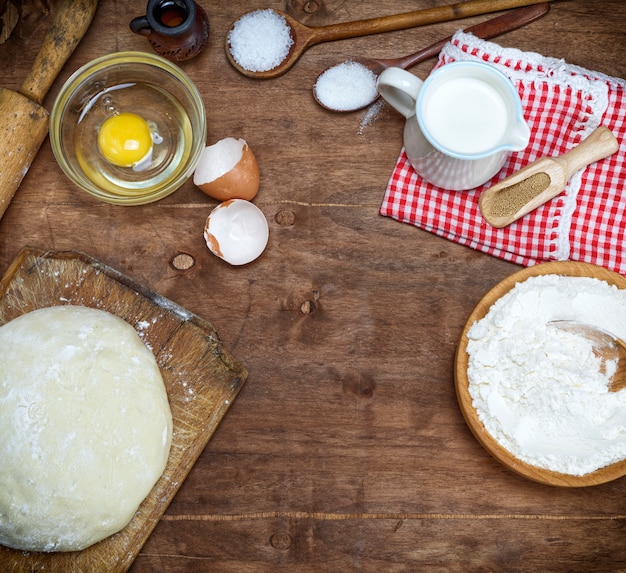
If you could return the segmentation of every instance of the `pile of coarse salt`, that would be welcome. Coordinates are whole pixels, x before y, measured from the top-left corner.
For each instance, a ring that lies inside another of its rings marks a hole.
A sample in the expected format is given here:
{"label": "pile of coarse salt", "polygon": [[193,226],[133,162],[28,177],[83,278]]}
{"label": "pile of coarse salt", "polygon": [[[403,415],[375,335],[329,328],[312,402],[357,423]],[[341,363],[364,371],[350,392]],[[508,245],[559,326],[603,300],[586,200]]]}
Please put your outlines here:
{"label": "pile of coarse salt", "polygon": [[285,60],[293,43],[291,35],[291,29],[284,17],[271,9],[261,9],[244,14],[235,23],[228,36],[229,48],[230,53],[236,63],[244,69],[253,72],[269,71],[275,68]]}
{"label": "pile of coarse salt", "polygon": [[329,68],[318,77],[315,86],[315,94],[318,102],[328,109],[339,111],[349,111],[361,109],[374,101],[378,95],[377,88],[377,76],[364,65],[354,61],[349,60]]}

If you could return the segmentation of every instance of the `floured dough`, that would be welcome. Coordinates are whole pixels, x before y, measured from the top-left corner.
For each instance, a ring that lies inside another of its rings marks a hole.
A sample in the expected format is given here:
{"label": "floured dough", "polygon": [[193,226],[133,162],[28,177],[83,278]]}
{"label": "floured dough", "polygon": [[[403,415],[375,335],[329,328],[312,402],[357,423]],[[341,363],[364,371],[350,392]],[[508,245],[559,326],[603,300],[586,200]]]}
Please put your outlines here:
{"label": "floured dough", "polygon": [[122,529],[130,520],[164,470],[171,443],[172,419],[164,385],[154,356],[144,344],[133,327],[117,316],[99,310],[70,305],[46,308],[25,314],[0,327],[0,543],[16,549],[38,551],[67,551],[80,550]]}

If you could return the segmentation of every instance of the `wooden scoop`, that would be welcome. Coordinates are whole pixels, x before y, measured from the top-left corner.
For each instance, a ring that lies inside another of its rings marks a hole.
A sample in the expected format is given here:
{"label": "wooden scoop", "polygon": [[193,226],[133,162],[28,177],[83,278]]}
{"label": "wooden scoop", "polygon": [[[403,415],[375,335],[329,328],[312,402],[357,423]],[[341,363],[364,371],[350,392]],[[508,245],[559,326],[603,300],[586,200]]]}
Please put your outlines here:
{"label": "wooden scoop", "polygon": [[237,21],[234,22],[226,36],[226,53],[230,62],[238,71],[247,76],[262,79],[274,78],[288,71],[308,48],[319,43],[393,31],[480,15],[523,6],[541,3],[545,0],[470,0],[463,2],[406,13],[317,27],[307,27],[290,16],[278,10],[272,10],[277,14],[285,18],[293,41],[290,51],[282,62],[272,69],[265,71],[252,71],[240,66],[231,54],[229,41],[230,33]]}
{"label": "wooden scoop", "polygon": [[479,207],[483,216],[488,223],[497,228],[505,227],[561,193],[574,173],[592,163],[605,158],[616,152],[619,145],[614,135],[608,128],[600,126],[577,146],[559,157],[544,157],[539,159],[483,192],[479,199]]}
{"label": "wooden scoop", "polygon": [[609,391],[614,392],[618,391],[626,387],[626,346],[624,341],[601,329],[593,326],[573,321],[561,320],[556,320],[548,323],[548,327],[553,327],[582,336],[592,343],[594,353],[602,360],[602,370],[605,375],[607,371],[606,362],[615,362],[617,366],[615,371],[612,376],[609,385]]}
{"label": "wooden scoop", "polygon": [[2,217],[40,147],[48,133],[49,121],[49,113],[41,104],[51,85],[91,23],[97,7],[98,0],[65,0],[59,7],[52,25],[45,38],[31,70],[18,93],[4,88],[0,88],[0,218]]}

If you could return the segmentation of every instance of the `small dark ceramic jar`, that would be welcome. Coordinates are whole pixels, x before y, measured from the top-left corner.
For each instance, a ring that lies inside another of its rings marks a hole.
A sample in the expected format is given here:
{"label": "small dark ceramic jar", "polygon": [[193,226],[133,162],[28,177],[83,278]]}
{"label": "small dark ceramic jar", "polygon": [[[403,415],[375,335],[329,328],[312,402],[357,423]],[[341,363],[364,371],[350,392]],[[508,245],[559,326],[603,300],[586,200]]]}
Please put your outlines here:
{"label": "small dark ceramic jar", "polygon": [[145,16],[135,17],[130,23],[131,31],[147,38],[153,50],[158,54],[168,59],[176,62],[191,59],[200,53],[207,44],[209,35],[209,22],[206,14],[202,7],[192,0],[148,0]]}

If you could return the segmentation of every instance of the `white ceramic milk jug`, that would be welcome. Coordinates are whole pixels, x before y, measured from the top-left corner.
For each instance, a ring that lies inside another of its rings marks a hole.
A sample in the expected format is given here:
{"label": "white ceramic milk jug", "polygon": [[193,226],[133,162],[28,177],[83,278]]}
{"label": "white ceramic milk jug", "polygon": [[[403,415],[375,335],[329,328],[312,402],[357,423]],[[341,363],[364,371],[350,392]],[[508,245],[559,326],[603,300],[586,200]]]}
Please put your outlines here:
{"label": "white ceramic milk jug", "polygon": [[469,61],[449,63],[436,70],[423,82],[412,74],[399,68],[388,68],[381,73],[378,80],[378,90],[382,97],[406,118],[404,133],[404,146],[409,161],[420,176],[434,185],[450,190],[469,190],[484,184],[501,169],[510,152],[524,149],[529,142],[530,130],[523,117],[523,112],[518,92],[510,80],[493,66],[480,62]]}

